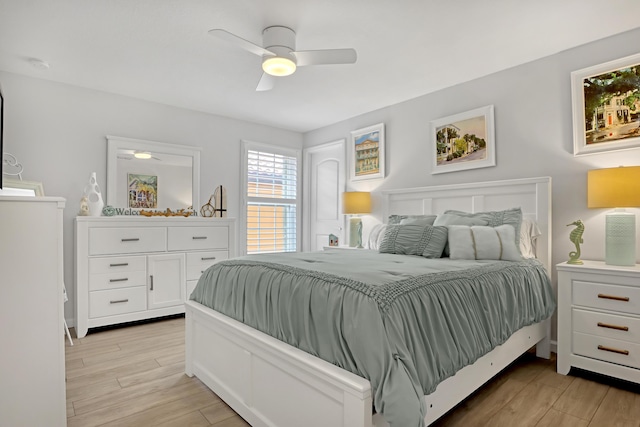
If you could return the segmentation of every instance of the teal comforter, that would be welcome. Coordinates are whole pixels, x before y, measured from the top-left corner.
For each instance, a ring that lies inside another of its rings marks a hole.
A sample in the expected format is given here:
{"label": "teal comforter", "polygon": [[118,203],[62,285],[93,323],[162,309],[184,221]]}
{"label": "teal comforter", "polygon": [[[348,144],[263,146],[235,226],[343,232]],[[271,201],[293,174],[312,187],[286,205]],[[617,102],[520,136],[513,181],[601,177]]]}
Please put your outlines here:
{"label": "teal comforter", "polygon": [[555,310],[555,302],[547,273],[537,260],[524,260],[520,262],[431,259],[415,256],[384,254],[365,250],[252,255],[221,262],[205,271],[192,294],[191,299],[285,342],[369,380],[373,387],[375,409],[394,427],[422,426],[425,408],[421,396],[432,393],[440,382],[501,344],[520,328],[548,318]]}

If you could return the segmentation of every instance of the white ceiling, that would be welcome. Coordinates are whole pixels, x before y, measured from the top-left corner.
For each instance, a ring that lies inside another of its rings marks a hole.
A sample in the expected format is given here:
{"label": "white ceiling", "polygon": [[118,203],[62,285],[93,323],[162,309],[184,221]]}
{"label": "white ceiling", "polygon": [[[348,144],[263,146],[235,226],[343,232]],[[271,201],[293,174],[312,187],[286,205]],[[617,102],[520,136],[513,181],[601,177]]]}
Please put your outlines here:
{"label": "white ceiling", "polygon": [[[0,0],[0,70],[51,80],[210,113],[305,132],[396,103],[638,27],[640,20],[640,1],[629,0],[343,0]],[[285,25],[297,32],[297,50],[306,50],[354,47],[358,52],[357,64],[303,67],[290,77],[279,78],[273,91],[254,92],[261,74],[260,58],[207,35],[209,29],[222,28],[260,45],[262,29],[272,25]],[[38,69],[27,62],[30,57],[50,62],[49,70]]]}

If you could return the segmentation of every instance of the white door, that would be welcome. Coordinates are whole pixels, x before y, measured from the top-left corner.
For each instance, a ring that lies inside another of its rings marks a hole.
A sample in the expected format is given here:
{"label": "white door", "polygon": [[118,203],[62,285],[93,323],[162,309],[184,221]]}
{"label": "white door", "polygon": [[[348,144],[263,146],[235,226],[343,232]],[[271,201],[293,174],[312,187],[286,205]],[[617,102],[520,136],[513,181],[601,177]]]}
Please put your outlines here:
{"label": "white door", "polygon": [[329,234],[338,235],[340,244],[345,243],[344,222],[341,195],[345,188],[345,140],[325,144],[304,150],[304,175],[305,189],[303,193],[304,215],[305,220],[303,226],[304,236],[302,248],[306,251],[322,250],[323,246],[328,246]]}
{"label": "white door", "polygon": [[154,309],[179,305],[184,303],[186,290],[185,257],[183,253],[177,254],[170,254],[148,255],[148,271],[149,275],[148,292],[148,309]]}

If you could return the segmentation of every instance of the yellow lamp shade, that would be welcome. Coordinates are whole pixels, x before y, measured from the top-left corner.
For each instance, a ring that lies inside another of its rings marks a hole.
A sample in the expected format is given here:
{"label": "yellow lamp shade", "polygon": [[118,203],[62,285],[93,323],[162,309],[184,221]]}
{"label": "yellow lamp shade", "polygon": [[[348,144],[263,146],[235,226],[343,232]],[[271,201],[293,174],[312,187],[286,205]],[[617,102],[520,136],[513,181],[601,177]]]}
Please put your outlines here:
{"label": "yellow lamp shade", "polygon": [[635,166],[631,167],[622,167],[592,170],[588,171],[588,208],[611,208],[640,207],[640,166]]}
{"label": "yellow lamp shade", "polygon": [[343,195],[343,214],[364,214],[371,213],[371,198],[369,192],[344,192]]}

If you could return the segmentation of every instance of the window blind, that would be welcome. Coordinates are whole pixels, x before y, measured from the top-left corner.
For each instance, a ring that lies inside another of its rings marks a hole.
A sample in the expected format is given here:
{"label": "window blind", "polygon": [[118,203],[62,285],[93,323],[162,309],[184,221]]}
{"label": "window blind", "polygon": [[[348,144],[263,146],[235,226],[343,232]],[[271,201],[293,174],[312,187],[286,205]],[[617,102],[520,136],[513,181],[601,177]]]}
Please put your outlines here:
{"label": "window blind", "polygon": [[297,215],[298,203],[297,186],[298,164],[296,157],[263,151],[247,150],[247,253],[280,252],[292,252],[297,250]]}

